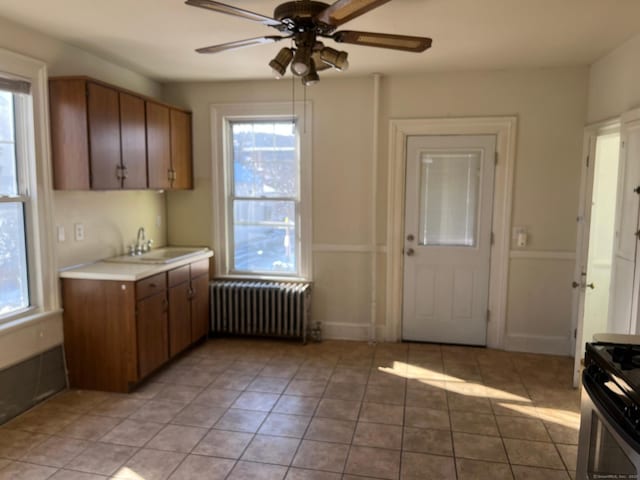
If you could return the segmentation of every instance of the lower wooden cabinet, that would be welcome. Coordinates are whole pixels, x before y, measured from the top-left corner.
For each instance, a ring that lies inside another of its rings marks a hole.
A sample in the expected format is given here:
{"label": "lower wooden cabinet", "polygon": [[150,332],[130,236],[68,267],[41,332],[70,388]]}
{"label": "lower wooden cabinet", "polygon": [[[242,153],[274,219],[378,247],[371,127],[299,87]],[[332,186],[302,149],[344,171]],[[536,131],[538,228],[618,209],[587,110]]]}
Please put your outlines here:
{"label": "lower wooden cabinet", "polygon": [[127,282],[106,280],[62,279],[62,293],[64,312],[65,349],[70,387],[119,392],[126,392],[173,357],[208,334],[209,326],[208,259],[187,265],[134,282]]}
{"label": "lower wooden cabinet", "polygon": [[170,356],[175,356],[194,342],[207,335],[209,327],[208,260],[203,260],[168,272],[169,290],[169,305]]}
{"label": "lower wooden cabinet", "polygon": [[136,324],[138,369],[139,379],[143,378],[166,362],[169,358],[168,331],[168,318],[167,314],[168,304],[166,290],[136,302]]}
{"label": "lower wooden cabinet", "polygon": [[208,273],[191,279],[191,329],[192,335],[191,339],[193,343],[209,333],[209,321],[210,317],[209,312],[209,278]]}

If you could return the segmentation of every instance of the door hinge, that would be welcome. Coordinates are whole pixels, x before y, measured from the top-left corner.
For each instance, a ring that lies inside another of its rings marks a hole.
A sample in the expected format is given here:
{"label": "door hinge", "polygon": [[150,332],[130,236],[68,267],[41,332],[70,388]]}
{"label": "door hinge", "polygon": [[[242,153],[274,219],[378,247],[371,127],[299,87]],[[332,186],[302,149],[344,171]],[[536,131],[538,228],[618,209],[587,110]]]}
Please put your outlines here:
{"label": "door hinge", "polygon": [[490,244],[493,245],[494,245],[495,241],[495,237],[494,232],[491,232],[490,240]]}
{"label": "door hinge", "polygon": [[496,151],[494,155],[494,160],[496,166],[498,163],[498,152]]}
{"label": "door hinge", "polygon": [[489,323],[490,321],[490,311],[491,310],[487,309],[486,314],[486,322]]}
{"label": "door hinge", "polygon": [[590,157],[591,156],[587,155],[586,160],[586,164],[587,168],[589,167],[590,163]]}
{"label": "door hinge", "polygon": [[573,333],[574,339],[577,339],[577,328],[575,328]]}

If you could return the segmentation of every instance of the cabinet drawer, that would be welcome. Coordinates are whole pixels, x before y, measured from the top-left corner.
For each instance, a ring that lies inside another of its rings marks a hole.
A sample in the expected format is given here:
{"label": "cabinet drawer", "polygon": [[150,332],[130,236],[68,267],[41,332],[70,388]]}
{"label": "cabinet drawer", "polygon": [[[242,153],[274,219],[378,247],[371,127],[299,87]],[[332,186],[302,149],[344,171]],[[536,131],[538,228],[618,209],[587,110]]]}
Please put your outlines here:
{"label": "cabinet drawer", "polygon": [[169,286],[173,286],[189,281],[190,270],[189,265],[187,265],[168,271],[168,278]]}
{"label": "cabinet drawer", "polygon": [[209,259],[204,259],[191,264],[191,278],[197,277],[201,275],[208,274],[209,270]]}
{"label": "cabinet drawer", "polygon": [[165,273],[161,273],[141,280],[136,283],[136,299],[141,299],[166,290],[167,285],[166,282],[166,277]]}

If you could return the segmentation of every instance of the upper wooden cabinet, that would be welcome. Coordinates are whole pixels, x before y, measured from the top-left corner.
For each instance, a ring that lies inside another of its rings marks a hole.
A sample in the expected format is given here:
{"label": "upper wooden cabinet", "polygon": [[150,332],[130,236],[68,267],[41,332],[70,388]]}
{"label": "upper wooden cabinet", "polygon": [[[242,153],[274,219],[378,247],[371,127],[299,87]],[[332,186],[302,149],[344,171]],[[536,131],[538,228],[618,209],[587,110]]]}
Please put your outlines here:
{"label": "upper wooden cabinet", "polygon": [[192,189],[191,114],[89,78],[66,77],[50,79],[51,134],[54,172],[54,188],[72,190],[163,189]]}
{"label": "upper wooden cabinet", "polygon": [[149,188],[158,189],[193,189],[191,135],[191,114],[186,112],[165,106],[154,102],[146,101],[149,184]]}
{"label": "upper wooden cabinet", "polygon": [[147,101],[146,106],[147,126],[146,130],[148,150],[147,161],[148,159],[148,183],[150,188],[155,189],[169,189],[171,185],[170,173],[171,167],[170,118],[170,111],[168,107],[153,102]]}
{"label": "upper wooden cabinet", "polygon": [[123,188],[134,189],[147,189],[147,153],[145,103],[143,99],[120,91],[119,96],[120,115],[121,155],[123,169],[121,173],[123,181]]}
{"label": "upper wooden cabinet", "polygon": [[192,189],[193,185],[191,127],[191,114],[180,110],[170,109],[171,138],[171,156],[172,178],[172,188],[177,189]]}

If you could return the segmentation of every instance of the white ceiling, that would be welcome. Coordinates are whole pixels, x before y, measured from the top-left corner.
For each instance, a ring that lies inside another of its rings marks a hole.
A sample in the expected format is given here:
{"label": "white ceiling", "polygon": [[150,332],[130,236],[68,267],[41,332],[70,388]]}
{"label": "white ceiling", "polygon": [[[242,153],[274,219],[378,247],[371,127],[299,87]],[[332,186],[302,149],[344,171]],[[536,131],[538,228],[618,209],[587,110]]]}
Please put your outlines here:
{"label": "white ceiling", "polygon": [[[373,31],[433,37],[433,48],[419,54],[342,44],[338,48],[349,51],[350,69],[348,73],[322,72],[321,76],[350,74],[431,72],[438,71],[546,67],[588,65],[640,31],[640,0],[392,0],[386,4],[344,25],[342,29]],[[282,45],[276,44],[264,45],[209,55],[194,53],[195,48],[265,35],[279,34],[274,29],[246,20],[185,5],[181,0],[0,0],[0,16],[31,27],[140,72],[160,81],[181,80],[227,80],[271,77],[267,64]],[[229,4],[270,16],[280,0],[222,0]],[[335,46],[329,39],[325,44]]]}

